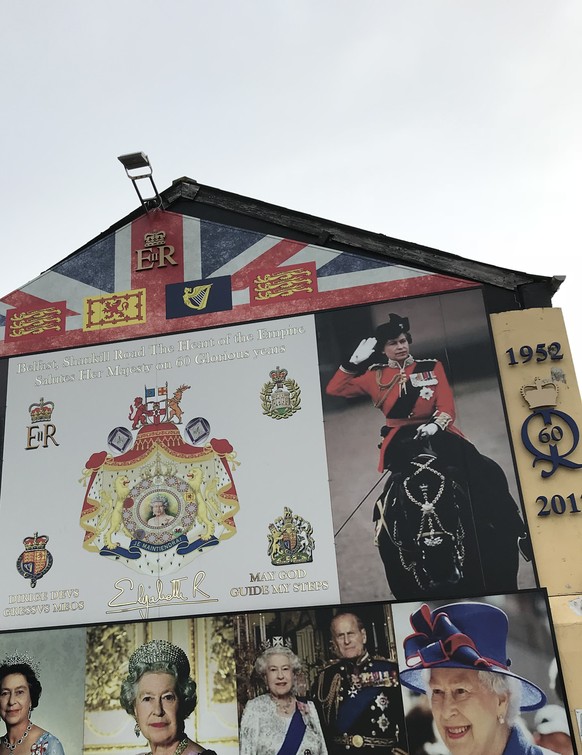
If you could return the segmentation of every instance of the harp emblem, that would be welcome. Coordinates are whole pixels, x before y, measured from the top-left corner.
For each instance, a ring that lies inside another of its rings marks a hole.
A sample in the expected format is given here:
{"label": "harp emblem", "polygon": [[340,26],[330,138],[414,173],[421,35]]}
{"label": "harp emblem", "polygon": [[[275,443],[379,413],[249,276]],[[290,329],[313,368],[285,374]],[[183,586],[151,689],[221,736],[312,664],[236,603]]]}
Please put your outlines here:
{"label": "harp emblem", "polygon": [[205,308],[207,304],[211,289],[213,284],[206,284],[192,287],[184,287],[183,301],[186,306],[192,309],[201,310]]}

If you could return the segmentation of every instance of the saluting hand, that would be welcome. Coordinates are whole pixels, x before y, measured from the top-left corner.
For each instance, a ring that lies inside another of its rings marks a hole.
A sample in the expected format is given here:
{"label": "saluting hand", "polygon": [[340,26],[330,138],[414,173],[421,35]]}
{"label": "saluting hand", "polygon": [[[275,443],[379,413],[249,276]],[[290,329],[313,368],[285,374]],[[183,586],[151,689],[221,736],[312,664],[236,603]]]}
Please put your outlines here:
{"label": "saluting hand", "polygon": [[376,338],[372,337],[362,340],[350,358],[350,363],[357,365],[367,360],[373,354],[377,342]]}

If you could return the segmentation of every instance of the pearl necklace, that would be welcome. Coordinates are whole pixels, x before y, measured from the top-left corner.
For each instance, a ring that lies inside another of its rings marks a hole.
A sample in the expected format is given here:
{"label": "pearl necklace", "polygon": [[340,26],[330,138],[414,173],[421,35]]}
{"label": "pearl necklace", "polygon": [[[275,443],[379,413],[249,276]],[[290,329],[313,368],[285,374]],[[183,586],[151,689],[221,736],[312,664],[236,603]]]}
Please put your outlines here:
{"label": "pearl necklace", "polygon": [[284,703],[279,700],[281,699],[271,696],[275,704],[278,711],[284,713],[282,714],[288,715],[292,709],[295,704],[295,700],[292,696]]}
{"label": "pearl necklace", "polygon": [[15,749],[25,740],[29,733],[33,725],[32,721],[30,720],[21,738],[19,738],[15,744],[11,744],[8,738],[8,734],[5,735],[2,741],[4,745],[10,752],[14,752]]}

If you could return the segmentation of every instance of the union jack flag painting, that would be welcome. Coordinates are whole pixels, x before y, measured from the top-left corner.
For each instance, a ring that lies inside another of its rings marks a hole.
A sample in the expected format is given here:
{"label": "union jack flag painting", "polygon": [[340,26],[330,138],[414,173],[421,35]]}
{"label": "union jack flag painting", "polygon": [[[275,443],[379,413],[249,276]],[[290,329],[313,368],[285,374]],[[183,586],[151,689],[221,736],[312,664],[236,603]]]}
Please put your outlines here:
{"label": "union jack flag painting", "polygon": [[[123,340],[163,333],[203,329],[233,323],[271,318],[474,287],[474,282],[296,241],[161,210],[138,218],[60,262],[34,280],[0,300],[0,356],[5,356]],[[211,301],[213,279],[221,286],[230,277],[231,297],[225,297],[224,309],[204,312],[205,300]],[[170,297],[182,298],[181,309],[176,310]],[[184,312],[183,316],[166,317],[170,310]]]}

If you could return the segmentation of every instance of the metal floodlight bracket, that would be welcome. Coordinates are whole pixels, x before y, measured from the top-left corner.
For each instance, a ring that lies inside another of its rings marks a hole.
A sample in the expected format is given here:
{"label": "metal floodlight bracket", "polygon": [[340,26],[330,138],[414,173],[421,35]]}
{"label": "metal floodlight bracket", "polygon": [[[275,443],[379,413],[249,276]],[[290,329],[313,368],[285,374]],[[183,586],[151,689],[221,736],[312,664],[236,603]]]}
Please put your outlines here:
{"label": "metal floodlight bracket", "polygon": [[[127,175],[131,180],[141,203],[147,214],[151,210],[158,208],[163,208],[162,199],[153,180],[153,169],[146,154],[142,152],[137,152],[119,156],[118,159],[124,167]],[[137,182],[143,180],[149,181],[154,193],[152,197],[144,197],[141,192]]]}

